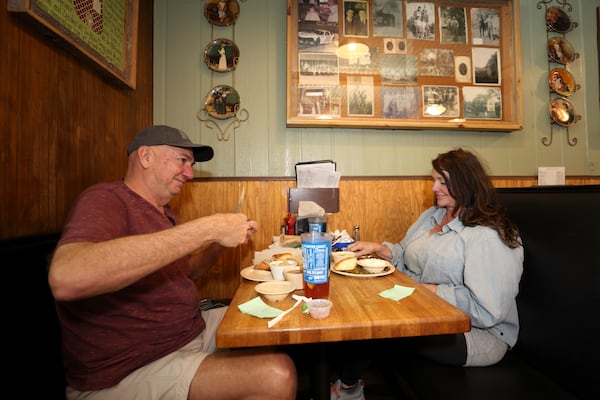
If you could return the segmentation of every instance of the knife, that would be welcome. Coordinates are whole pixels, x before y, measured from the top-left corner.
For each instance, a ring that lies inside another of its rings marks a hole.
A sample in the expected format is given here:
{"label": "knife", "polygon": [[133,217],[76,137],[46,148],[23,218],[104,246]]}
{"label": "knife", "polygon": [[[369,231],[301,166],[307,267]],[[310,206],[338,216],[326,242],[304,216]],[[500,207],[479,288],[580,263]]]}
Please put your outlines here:
{"label": "knife", "polygon": [[241,208],[244,200],[245,194],[245,187],[243,187],[235,210],[235,213],[239,213],[241,212]]}

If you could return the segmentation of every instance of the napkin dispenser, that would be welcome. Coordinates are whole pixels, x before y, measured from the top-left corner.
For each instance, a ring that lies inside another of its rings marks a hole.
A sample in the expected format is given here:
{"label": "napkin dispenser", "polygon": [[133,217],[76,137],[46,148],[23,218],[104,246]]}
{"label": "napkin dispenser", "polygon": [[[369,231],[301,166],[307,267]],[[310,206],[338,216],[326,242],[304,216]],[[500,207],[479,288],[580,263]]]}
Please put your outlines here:
{"label": "napkin dispenser", "polygon": [[339,212],[339,188],[288,188],[288,211],[291,213],[297,214],[300,201],[312,201],[316,203],[324,209],[326,213],[332,213]]}

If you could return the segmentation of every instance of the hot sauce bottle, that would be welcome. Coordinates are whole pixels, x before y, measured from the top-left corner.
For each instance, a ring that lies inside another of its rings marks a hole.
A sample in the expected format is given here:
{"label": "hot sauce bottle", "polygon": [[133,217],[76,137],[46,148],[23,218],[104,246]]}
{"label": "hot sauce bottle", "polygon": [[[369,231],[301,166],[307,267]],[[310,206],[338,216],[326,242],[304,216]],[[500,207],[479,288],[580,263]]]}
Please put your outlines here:
{"label": "hot sauce bottle", "polygon": [[288,213],[284,220],[286,228],[285,234],[288,235],[295,235],[295,228],[296,220],[294,216],[290,213]]}

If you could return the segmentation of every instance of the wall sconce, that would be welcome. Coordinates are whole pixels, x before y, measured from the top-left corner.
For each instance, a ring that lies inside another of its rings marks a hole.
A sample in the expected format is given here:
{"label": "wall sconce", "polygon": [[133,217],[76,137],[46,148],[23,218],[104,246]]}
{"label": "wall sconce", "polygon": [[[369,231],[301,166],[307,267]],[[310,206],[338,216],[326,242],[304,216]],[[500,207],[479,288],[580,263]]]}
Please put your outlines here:
{"label": "wall sconce", "polygon": [[338,57],[348,59],[361,57],[369,54],[369,47],[362,43],[353,42],[349,42],[340,46],[336,49],[336,53]]}

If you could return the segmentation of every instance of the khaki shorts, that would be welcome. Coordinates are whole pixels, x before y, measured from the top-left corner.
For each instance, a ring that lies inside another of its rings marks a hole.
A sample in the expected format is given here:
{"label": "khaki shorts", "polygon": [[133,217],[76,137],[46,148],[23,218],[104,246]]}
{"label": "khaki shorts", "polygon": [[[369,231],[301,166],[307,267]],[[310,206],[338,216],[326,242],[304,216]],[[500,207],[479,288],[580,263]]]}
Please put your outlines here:
{"label": "khaki shorts", "polygon": [[116,399],[143,400],[165,399],[174,400],[187,400],[189,387],[198,367],[207,355],[216,351],[215,339],[216,331],[228,307],[220,307],[201,312],[206,324],[206,328],[201,334],[185,346],[159,359],[136,370],[126,377],[117,385],[109,388],[96,391],[81,392],[69,387],[66,388],[67,400],[112,400]]}

